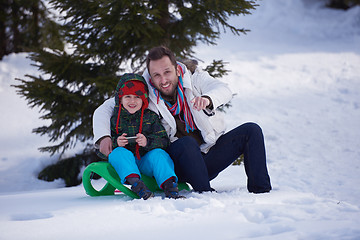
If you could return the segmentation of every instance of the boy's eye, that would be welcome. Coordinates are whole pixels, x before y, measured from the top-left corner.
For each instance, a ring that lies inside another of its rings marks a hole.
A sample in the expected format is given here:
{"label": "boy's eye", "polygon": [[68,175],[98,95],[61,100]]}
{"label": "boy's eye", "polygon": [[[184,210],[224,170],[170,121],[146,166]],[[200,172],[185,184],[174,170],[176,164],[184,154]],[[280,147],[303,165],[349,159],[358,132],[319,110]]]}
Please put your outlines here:
{"label": "boy's eye", "polygon": [[126,95],[123,97],[129,99],[134,98],[140,98],[140,96],[136,95]]}

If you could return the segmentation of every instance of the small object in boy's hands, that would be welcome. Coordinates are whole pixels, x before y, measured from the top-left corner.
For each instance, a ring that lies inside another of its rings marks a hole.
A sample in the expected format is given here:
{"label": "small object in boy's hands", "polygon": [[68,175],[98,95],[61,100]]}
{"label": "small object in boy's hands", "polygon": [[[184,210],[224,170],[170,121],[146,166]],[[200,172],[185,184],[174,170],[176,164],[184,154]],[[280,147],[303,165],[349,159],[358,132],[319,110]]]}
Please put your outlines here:
{"label": "small object in boy's hands", "polygon": [[136,141],[137,137],[135,136],[131,136],[133,137],[126,137],[126,138],[128,141],[128,143],[134,143]]}

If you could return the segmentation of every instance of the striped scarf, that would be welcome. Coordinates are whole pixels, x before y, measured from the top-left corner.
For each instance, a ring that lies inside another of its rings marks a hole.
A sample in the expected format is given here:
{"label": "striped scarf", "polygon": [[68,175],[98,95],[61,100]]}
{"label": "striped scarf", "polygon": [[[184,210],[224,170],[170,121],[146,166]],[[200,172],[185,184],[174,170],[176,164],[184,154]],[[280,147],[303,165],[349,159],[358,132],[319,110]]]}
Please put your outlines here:
{"label": "striped scarf", "polygon": [[[185,122],[185,129],[187,132],[196,130],[196,126],[193,120],[193,118],[188,104],[185,95],[183,85],[183,78],[182,80],[183,73],[181,68],[181,74],[179,78],[177,89],[177,98],[175,103],[173,104],[165,100],[160,96],[159,91],[155,88],[154,87],[154,92],[157,97],[158,101],[160,97],[165,103],[167,107],[173,116],[179,115],[180,119]],[[150,82],[151,84],[151,79]]]}

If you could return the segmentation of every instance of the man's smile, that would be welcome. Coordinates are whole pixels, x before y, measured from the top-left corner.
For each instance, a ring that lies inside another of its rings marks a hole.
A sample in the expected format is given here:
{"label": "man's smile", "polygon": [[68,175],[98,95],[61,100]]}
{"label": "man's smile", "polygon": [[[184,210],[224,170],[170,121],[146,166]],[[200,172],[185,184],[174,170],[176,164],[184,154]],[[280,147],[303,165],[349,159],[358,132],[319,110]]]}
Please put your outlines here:
{"label": "man's smile", "polygon": [[167,82],[167,83],[161,85],[162,88],[165,89],[169,88],[171,84],[172,83]]}

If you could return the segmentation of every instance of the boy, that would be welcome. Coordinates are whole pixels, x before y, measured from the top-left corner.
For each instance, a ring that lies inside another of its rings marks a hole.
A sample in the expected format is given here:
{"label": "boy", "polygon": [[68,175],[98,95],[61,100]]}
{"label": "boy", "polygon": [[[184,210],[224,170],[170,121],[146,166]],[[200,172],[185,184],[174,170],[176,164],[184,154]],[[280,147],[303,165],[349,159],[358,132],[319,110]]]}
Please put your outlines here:
{"label": "boy", "polygon": [[[111,135],[114,149],[108,157],[110,164],[114,167],[120,178],[123,184],[127,183],[131,185],[131,189],[141,198],[145,200],[155,196],[146,186],[140,178],[141,173],[155,178],[159,186],[164,190],[166,197],[171,198],[183,198],[178,194],[177,177],[174,171],[174,165],[172,160],[169,155],[165,151],[169,144],[169,139],[166,132],[161,124],[157,114],[148,109],[148,95],[147,84],[142,76],[135,74],[124,74],[120,79],[116,89],[115,101],[115,105],[113,113],[111,117]],[[132,136],[132,139],[127,138]]]}

